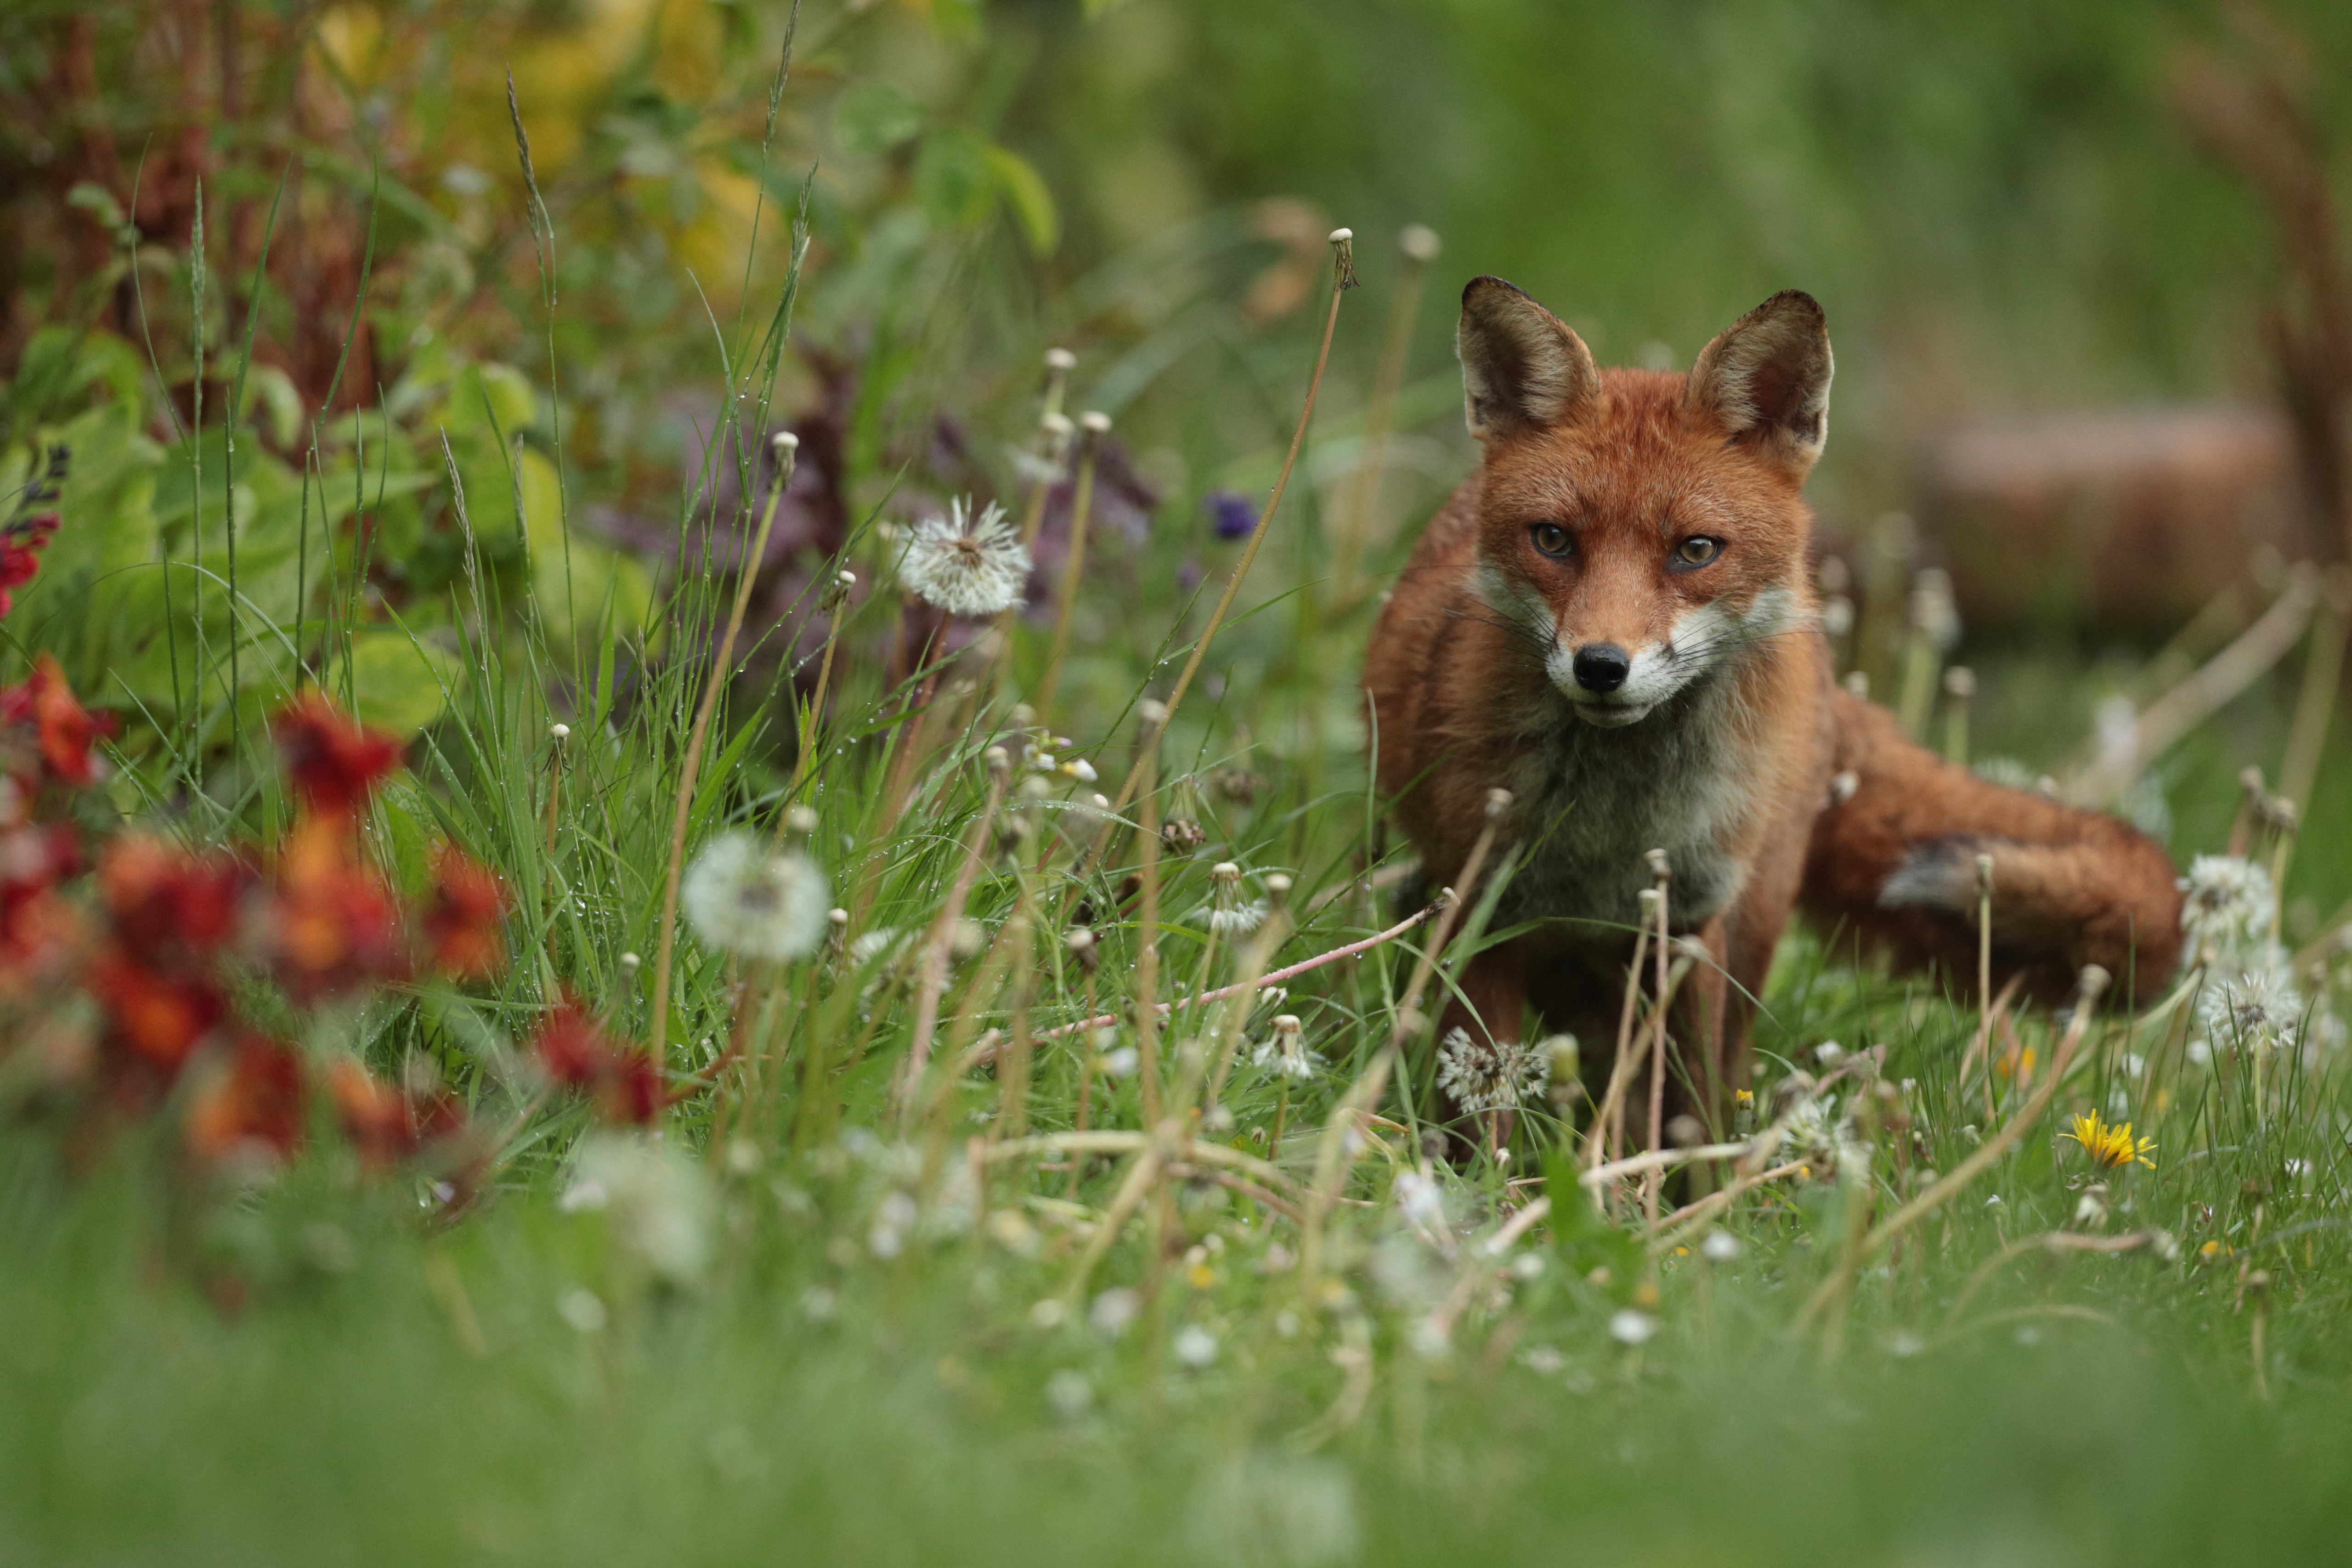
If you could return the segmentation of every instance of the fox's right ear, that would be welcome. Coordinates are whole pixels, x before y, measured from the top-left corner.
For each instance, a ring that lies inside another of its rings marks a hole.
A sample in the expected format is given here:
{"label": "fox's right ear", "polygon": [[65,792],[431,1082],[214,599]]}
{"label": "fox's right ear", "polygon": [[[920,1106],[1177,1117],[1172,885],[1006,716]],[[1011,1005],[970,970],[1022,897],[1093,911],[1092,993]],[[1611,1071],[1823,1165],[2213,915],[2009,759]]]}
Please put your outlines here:
{"label": "fox's right ear", "polygon": [[1600,377],[1589,350],[1571,330],[1516,287],[1498,278],[1481,276],[1466,285],[1457,336],[1457,350],[1464,370],[1466,422],[1471,434],[1482,441],[1496,440],[1522,431],[1565,423],[1597,396]]}

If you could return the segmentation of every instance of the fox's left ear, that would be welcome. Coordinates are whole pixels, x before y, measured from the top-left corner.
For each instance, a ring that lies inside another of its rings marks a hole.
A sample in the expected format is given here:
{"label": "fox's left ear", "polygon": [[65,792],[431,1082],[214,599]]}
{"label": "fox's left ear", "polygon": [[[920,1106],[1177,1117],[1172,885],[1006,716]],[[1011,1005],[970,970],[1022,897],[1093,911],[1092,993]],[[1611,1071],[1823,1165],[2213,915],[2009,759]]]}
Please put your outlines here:
{"label": "fox's left ear", "polygon": [[1715,415],[1736,440],[1750,443],[1801,477],[1820,456],[1824,445],[1833,362],[1823,310],[1809,294],[1790,289],[1773,296],[1706,345],[1688,375],[1685,406]]}

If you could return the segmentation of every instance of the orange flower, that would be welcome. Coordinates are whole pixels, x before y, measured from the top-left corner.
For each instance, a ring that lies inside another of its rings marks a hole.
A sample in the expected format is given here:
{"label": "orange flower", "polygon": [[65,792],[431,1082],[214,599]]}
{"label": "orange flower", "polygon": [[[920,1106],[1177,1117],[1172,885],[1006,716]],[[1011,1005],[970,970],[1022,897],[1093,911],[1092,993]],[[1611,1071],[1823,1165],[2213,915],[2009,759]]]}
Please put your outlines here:
{"label": "orange flower", "polygon": [[421,1094],[396,1090],[355,1059],[344,1057],[330,1067],[325,1084],[341,1127],[355,1145],[363,1166],[375,1169],[393,1164],[416,1152],[424,1144],[461,1132],[467,1121],[463,1105],[445,1089]]}
{"label": "orange flower", "polygon": [[0,974],[40,968],[58,960],[76,942],[81,920],[73,907],[56,894],[57,884],[79,868],[79,837],[68,824],[52,824],[0,829]]}
{"label": "orange flower", "polygon": [[225,856],[192,856],[151,837],[127,833],[109,846],[100,869],[100,885],[119,937],[151,959],[158,949],[178,948],[193,955],[215,951],[233,937],[244,894],[252,878],[247,868]]}
{"label": "orange flower", "polygon": [[493,974],[504,962],[502,926],[505,905],[504,894],[497,877],[453,846],[445,846],[436,862],[436,891],[420,921],[434,966],[458,978],[476,979]]}
{"label": "orange flower", "polygon": [[0,724],[14,725],[29,721],[35,725],[40,756],[51,773],[72,785],[87,785],[94,782],[98,772],[90,755],[91,743],[109,727],[85,710],[72,694],[54,657],[43,652],[26,680],[0,691]]}
{"label": "orange flower", "polygon": [[272,728],[298,795],[314,811],[346,816],[355,814],[372,795],[376,785],[398,765],[401,749],[397,741],[344,716],[323,694],[313,689],[278,715]]}
{"label": "orange flower", "polygon": [[185,1125],[190,1148],[201,1158],[215,1160],[247,1151],[258,1151],[276,1160],[290,1155],[300,1144],[303,1131],[304,1076],[302,1061],[291,1049],[260,1037],[248,1035],[237,1042],[224,1068],[209,1076],[190,1103]]}
{"label": "orange flower", "polygon": [[83,981],[86,987],[110,1015],[114,1038],[136,1056],[168,1077],[176,1074],[199,1042],[221,1021],[226,1011],[226,999],[215,986],[205,979],[162,974],[133,960],[118,948],[110,948],[92,961]]}
{"label": "orange flower", "polygon": [[380,879],[361,861],[346,823],[328,817],[309,817],[296,825],[280,857],[267,917],[268,942],[278,981],[298,1002],[310,1003],[368,981],[394,978],[404,973],[394,900]]}

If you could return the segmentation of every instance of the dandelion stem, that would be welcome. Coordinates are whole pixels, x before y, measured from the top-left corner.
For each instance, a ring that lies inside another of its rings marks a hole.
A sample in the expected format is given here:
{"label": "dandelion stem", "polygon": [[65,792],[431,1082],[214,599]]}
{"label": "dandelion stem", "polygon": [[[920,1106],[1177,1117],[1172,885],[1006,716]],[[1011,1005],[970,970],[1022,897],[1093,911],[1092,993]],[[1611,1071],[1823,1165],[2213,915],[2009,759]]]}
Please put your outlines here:
{"label": "dandelion stem", "polygon": [[686,840],[704,745],[722,688],[780,500],[794,465],[798,438],[784,431],[772,439],[772,475],[759,524],[740,565],[737,590],[724,633],[715,651],[681,763],[674,808],[655,966],[650,1049],[657,1064],[665,1064],[677,919]]}
{"label": "dandelion stem", "polygon": [[1342,611],[1353,605],[1361,595],[1356,576],[1384,473],[1385,454],[1398,392],[1404,376],[1426,270],[1436,253],[1436,237],[1424,227],[1416,225],[1405,230],[1401,246],[1404,259],[1388,314],[1368,405],[1362,448],[1336,529],[1331,602]]}
{"label": "dandelion stem", "polygon": [[929,1061],[947,975],[951,939],[983,858],[989,835],[1004,795],[1010,773],[1009,757],[999,748],[989,749],[989,782],[985,805],[973,819],[961,848],[954,880],[919,953],[913,1034],[900,1087],[901,1117],[910,1120],[919,1107],[919,1092]]}
{"label": "dandelion stem", "polygon": [[1104,415],[1089,413],[1082,416],[1080,454],[1075,484],[1067,545],[1057,593],[1055,623],[1047,658],[1032,706],[1048,724],[1058,689],[1062,663],[1066,652],[1075,606],[1083,574],[1099,446],[1110,422]]}

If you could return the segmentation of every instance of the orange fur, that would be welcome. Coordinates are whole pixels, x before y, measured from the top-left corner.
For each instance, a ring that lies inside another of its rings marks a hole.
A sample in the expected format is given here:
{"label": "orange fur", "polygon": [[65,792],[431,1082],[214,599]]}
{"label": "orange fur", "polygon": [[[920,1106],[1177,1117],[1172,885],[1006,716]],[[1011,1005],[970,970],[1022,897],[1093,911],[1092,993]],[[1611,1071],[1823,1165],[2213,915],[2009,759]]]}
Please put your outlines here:
{"label": "orange fur", "polygon": [[[2119,822],[1984,783],[1901,737],[1890,715],[1835,690],[1806,567],[1812,520],[1801,486],[1825,437],[1831,353],[1820,307],[1801,293],[1777,296],[1710,343],[1689,375],[1597,368],[1572,331],[1507,283],[1481,278],[1465,290],[1461,338],[1467,412],[1484,462],[1429,524],[1382,614],[1365,663],[1381,783],[1437,887],[1459,876],[1494,786],[1513,791],[1505,833],[1523,852],[1496,922],[1538,927],[1473,959],[1441,1024],[1516,1039],[1528,1011],[1599,1048],[1612,1044],[1647,848],[1668,850],[1674,929],[1705,942],[1712,963],[1695,972],[1678,1008],[1676,1107],[1709,1111],[1746,1079],[1746,1027],[1779,938],[1796,907],[1910,966],[1941,963],[1959,983],[1973,981],[1976,854],[1995,856],[1996,968],[2060,990],[2079,963],[2100,962],[2144,996],[2167,980],[2179,958],[2179,896],[2163,850]],[[1851,769],[1859,787],[1833,807],[1832,782]]]}

